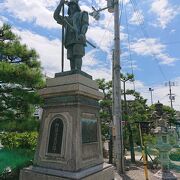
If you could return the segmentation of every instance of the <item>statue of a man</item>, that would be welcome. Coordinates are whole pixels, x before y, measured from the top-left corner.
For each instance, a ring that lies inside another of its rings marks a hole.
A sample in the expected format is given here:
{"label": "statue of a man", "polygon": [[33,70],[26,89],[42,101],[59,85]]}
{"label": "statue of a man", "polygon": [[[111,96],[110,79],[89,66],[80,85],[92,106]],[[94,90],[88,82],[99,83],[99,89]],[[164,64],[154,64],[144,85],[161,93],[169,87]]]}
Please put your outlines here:
{"label": "statue of a man", "polygon": [[[78,4],[78,0],[70,0],[70,2],[65,2],[65,0],[61,0],[60,3],[56,9],[54,13],[54,18],[57,22],[59,24],[63,25],[65,28],[65,41],[64,43],[67,50],[67,57],[70,61],[71,70],[75,70],[76,69],[81,70],[82,62],[82,58],[85,54],[86,39],[85,35],[87,31],[89,23],[88,13],[85,11],[81,11],[81,10]],[[64,17],[60,15],[61,10],[64,3],[68,4],[68,16],[64,16]]]}

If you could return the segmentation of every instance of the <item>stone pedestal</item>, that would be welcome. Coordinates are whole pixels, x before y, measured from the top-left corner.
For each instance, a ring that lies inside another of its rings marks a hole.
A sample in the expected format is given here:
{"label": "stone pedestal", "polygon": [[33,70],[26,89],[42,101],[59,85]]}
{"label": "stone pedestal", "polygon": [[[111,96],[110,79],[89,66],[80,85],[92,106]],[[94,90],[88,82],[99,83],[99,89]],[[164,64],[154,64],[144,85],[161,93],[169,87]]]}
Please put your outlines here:
{"label": "stone pedestal", "polygon": [[56,78],[48,79],[47,82],[47,87],[39,91],[45,102],[43,109],[43,112],[37,149],[33,167],[26,168],[21,171],[20,180],[42,180],[49,179],[47,180],[78,179],[90,179],[94,180],[98,179],[109,180],[113,179],[113,170],[111,166],[107,165],[103,165],[103,161],[101,137],[98,100],[102,99],[103,95],[98,91],[98,87],[95,81],[93,81],[91,76],[83,72],[74,73],[70,72],[56,74]]}

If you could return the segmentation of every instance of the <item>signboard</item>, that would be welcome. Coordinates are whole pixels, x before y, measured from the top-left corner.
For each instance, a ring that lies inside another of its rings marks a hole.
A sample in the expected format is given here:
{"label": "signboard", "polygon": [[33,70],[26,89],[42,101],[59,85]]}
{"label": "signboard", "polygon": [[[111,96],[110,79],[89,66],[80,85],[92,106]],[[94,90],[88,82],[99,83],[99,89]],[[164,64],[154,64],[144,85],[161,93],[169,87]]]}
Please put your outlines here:
{"label": "signboard", "polygon": [[87,119],[83,118],[81,121],[82,133],[82,143],[88,143],[97,142],[97,120],[95,119]]}
{"label": "signboard", "polygon": [[61,153],[62,140],[63,132],[63,121],[60,119],[58,118],[54,120],[53,121],[51,125],[50,132],[49,140],[48,149],[48,153],[62,154]]}

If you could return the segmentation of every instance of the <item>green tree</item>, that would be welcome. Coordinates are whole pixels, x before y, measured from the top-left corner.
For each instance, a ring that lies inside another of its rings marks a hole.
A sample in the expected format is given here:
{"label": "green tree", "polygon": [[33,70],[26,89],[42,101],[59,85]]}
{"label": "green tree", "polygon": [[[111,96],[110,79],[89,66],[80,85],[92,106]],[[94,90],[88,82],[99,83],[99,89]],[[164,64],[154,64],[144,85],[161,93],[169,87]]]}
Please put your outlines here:
{"label": "green tree", "polygon": [[98,84],[99,88],[102,92],[104,95],[104,99],[99,102],[100,104],[100,109],[101,107],[100,113],[100,117],[102,121],[102,122],[106,124],[111,123],[112,119],[112,81],[110,81],[106,82],[105,79],[97,79],[96,81]]}
{"label": "green tree", "polygon": [[134,96],[134,99],[132,101],[128,101],[128,105],[129,119],[128,119],[132,127],[133,135],[134,139],[136,143],[136,144],[140,145],[139,131],[137,122],[148,122],[149,120],[149,108],[146,103],[147,103],[147,100],[142,97],[139,92],[136,92],[132,90],[127,90],[126,93]]}
{"label": "green tree", "polygon": [[[134,80],[134,77],[130,74],[124,74],[126,75],[121,74],[121,81],[123,82],[122,91],[122,95],[124,96],[124,100],[122,100],[122,113],[123,119],[126,123],[123,129],[124,135],[124,144],[126,148],[131,150],[132,160],[133,163],[135,159],[134,156],[134,152],[133,150],[134,140],[139,146],[140,144],[139,130],[136,122],[143,121],[148,121],[149,119],[149,108],[146,103],[148,101],[139,94],[141,93],[136,92],[133,90],[126,89],[126,82]],[[106,83],[105,79],[98,79],[97,82],[99,86],[99,89],[103,92],[104,96],[104,99],[100,101],[100,116],[102,127],[102,134],[106,137],[110,137],[110,131],[109,126],[112,121],[112,81],[107,81]],[[132,100],[126,100],[126,99],[127,94],[128,95],[134,96]]]}
{"label": "green tree", "polygon": [[112,164],[113,158],[113,144],[112,133],[110,127],[112,123],[113,118],[112,115],[112,81],[110,81],[106,82],[105,79],[99,79],[95,80],[97,81],[99,88],[103,93],[104,95],[104,99],[99,102],[100,106],[100,112],[101,126],[102,134],[105,139],[109,139],[109,163]]}
{"label": "green tree", "polygon": [[123,118],[125,121],[127,125],[127,128],[129,137],[129,141],[131,156],[131,162],[133,162],[134,164],[135,160],[134,144],[134,143],[132,130],[131,125],[128,119],[129,119],[128,106],[126,96],[127,92],[126,94],[126,82],[131,81],[135,80],[134,79],[134,76],[131,74],[127,74],[129,73],[125,74],[127,75],[121,74],[120,78],[123,85],[123,93],[124,99],[123,103],[124,107],[123,110],[124,108]]}
{"label": "green tree", "polygon": [[34,108],[41,103],[41,99],[38,94],[36,90],[44,85],[43,75],[42,77],[40,62],[38,60],[38,55],[34,49],[28,49],[28,47],[20,42],[20,38],[12,32],[10,25],[4,24],[0,29],[0,126],[1,130],[17,131],[32,130],[36,127],[36,122],[33,116]]}

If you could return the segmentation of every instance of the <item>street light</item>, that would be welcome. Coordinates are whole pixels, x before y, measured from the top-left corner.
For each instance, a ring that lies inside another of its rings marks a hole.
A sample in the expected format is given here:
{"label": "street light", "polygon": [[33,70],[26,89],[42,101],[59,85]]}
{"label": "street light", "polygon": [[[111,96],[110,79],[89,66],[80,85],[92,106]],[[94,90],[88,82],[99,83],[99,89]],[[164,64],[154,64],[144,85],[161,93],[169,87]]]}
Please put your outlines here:
{"label": "street light", "polygon": [[153,105],[153,101],[152,92],[155,90],[153,88],[149,88],[149,90],[151,94],[151,105]]}
{"label": "street light", "polygon": [[91,15],[95,20],[99,20],[100,18],[100,14],[98,10],[96,10],[92,5],[92,8],[94,11],[88,14]]}

